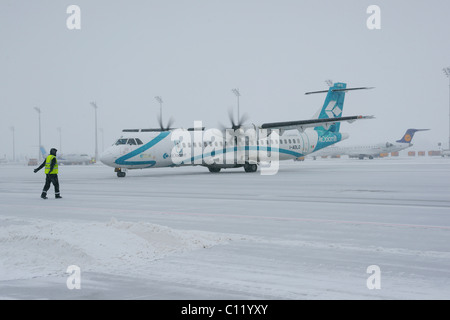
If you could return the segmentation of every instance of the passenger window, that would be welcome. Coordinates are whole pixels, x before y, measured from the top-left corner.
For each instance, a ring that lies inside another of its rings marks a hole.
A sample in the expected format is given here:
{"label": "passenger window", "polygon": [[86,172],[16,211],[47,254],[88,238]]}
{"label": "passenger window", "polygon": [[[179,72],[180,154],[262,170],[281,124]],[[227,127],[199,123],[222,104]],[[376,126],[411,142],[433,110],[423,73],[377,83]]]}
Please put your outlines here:
{"label": "passenger window", "polygon": [[138,145],[142,145],[144,143],[138,138],[135,139]]}
{"label": "passenger window", "polygon": [[292,142],[290,138],[288,141],[289,141],[289,144],[293,143]]}

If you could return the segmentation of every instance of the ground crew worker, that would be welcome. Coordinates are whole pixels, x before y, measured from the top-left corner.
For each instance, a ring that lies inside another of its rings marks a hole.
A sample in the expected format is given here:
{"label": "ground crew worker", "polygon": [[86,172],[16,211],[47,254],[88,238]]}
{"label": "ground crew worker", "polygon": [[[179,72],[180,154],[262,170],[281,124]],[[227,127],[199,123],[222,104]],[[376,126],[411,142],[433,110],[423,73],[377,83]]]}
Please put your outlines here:
{"label": "ground crew worker", "polygon": [[37,172],[45,166],[46,181],[40,198],[47,199],[47,192],[49,189],[52,182],[55,190],[55,198],[59,199],[62,198],[60,195],[58,176],[58,164],[56,156],[57,149],[53,148],[50,151],[50,153],[40,166],[34,170],[35,174]]}

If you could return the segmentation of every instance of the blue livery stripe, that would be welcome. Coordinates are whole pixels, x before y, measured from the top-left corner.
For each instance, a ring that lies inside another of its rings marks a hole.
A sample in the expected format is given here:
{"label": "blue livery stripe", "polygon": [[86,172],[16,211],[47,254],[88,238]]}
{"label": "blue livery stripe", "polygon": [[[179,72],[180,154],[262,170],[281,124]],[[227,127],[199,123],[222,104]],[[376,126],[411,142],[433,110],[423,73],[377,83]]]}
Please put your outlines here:
{"label": "blue livery stripe", "polygon": [[115,161],[116,164],[123,165],[149,165],[149,167],[156,165],[156,161],[125,161],[136,156],[143,152],[144,152],[152,147],[161,141],[169,135],[171,133],[168,131],[164,131],[166,132],[161,132],[158,136],[146,144],[127,154],[119,158]]}

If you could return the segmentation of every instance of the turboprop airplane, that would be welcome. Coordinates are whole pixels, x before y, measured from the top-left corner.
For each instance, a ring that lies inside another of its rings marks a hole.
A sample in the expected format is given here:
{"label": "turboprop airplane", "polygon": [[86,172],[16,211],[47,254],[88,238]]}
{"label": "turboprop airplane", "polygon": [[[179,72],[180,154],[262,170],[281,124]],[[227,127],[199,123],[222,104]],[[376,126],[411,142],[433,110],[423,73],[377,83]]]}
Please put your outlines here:
{"label": "turboprop airplane", "polygon": [[184,129],[178,129],[170,128],[170,124],[164,127],[160,118],[160,129],[126,129],[122,131],[122,136],[100,156],[100,161],[106,165],[113,167],[118,177],[125,177],[127,169],[136,169],[198,165],[207,167],[210,172],[216,173],[222,169],[243,167],[246,172],[255,172],[261,164],[261,174],[266,163],[278,165],[278,160],[288,160],[304,156],[348,138],[348,134],[339,132],[341,121],[352,122],[357,120],[374,118],[371,116],[342,116],[345,94],[349,91],[365,89],[372,89],[367,87],[353,88],[347,88],[345,83],[336,83],[327,90],[311,92],[305,94],[327,93],[323,106],[318,112],[318,118],[306,120],[245,125],[243,117],[235,122],[230,114],[231,127],[224,130],[214,129],[205,130],[199,122],[194,122],[194,128]]}
{"label": "turboprop airplane", "polygon": [[389,142],[370,145],[340,146],[334,146],[312,153],[311,155],[314,159],[318,156],[337,156],[346,155],[351,158],[355,158],[364,159],[365,157],[371,159],[378,157],[380,157],[380,154],[386,154],[394,152],[397,152],[410,147],[414,145],[411,143],[415,133],[419,131],[425,131],[430,129],[407,129],[407,130],[401,139],[393,143]]}

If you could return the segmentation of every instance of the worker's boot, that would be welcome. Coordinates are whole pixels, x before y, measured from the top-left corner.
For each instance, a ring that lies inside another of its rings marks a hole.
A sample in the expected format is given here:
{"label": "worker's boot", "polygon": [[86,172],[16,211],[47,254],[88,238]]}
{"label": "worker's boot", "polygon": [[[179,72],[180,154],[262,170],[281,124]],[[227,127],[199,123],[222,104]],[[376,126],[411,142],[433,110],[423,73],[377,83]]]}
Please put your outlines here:
{"label": "worker's boot", "polygon": [[42,192],[41,197],[43,199],[48,199],[46,195],[46,192]]}
{"label": "worker's boot", "polygon": [[62,197],[61,198],[60,194],[56,194],[55,197],[57,199],[61,199]]}

